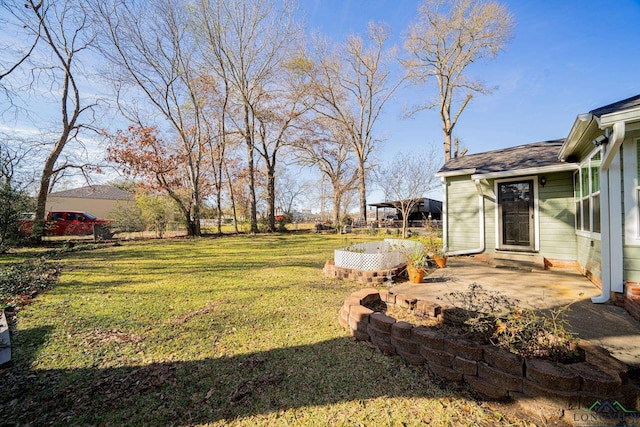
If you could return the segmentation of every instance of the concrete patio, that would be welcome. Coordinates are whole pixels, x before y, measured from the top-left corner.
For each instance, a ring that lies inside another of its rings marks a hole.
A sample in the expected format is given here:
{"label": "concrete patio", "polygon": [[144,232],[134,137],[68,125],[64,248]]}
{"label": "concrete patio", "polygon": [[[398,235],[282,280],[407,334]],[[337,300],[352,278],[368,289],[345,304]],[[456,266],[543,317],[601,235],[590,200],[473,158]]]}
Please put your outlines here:
{"label": "concrete patio", "polygon": [[550,309],[572,304],[567,314],[571,330],[582,339],[588,340],[609,350],[613,356],[633,367],[640,368],[640,323],[631,317],[623,308],[610,304],[592,304],[591,297],[600,295],[600,290],[577,271],[567,269],[546,271],[542,270],[534,270],[530,271],[512,268],[495,268],[470,256],[450,258],[446,268],[436,270],[425,279],[423,283],[417,284],[406,282],[395,285],[391,290],[396,293],[404,293],[423,300],[430,300],[441,305],[449,305],[446,295],[455,291],[466,291],[470,283],[477,283],[486,290],[499,291],[509,297],[520,301],[520,306],[524,308]]}

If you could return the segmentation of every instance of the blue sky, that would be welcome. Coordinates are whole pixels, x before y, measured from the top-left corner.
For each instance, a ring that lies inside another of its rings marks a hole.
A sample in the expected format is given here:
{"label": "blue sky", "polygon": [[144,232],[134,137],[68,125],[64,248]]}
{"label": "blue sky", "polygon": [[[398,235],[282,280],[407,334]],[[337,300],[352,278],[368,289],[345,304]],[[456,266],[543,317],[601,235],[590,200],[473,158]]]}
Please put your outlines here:
{"label": "blue sky", "polygon": [[[605,1],[583,0],[503,1],[515,18],[514,38],[503,53],[495,60],[474,65],[470,74],[496,89],[493,94],[476,96],[461,117],[455,134],[472,153],[540,141],[566,137],[577,115],[593,109],[640,93],[640,1],[626,0]],[[328,35],[335,41],[342,41],[348,33],[362,33],[370,20],[384,21],[392,27],[395,43],[401,46],[403,33],[416,14],[419,0],[302,0],[302,12],[306,14],[306,26]],[[428,89],[417,92],[413,89],[399,92],[387,111],[377,130],[386,140],[378,157],[380,162],[392,157],[396,151],[420,150],[433,143],[441,145],[442,137],[437,111],[424,111],[411,120],[401,120],[402,106],[418,95],[428,97]]]}
{"label": "blue sky", "polygon": [[[471,154],[479,152],[534,142],[566,137],[577,115],[590,110],[640,93],[640,0],[512,0],[503,2],[515,17],[514,39],[496,60],[474,64],[470,74],[496,89],[492,95],[476,96],[463,114],[456,128],[456,135]],[[403,33],[416,14],[420,0],[300,0],[300,14],[309,30],[316,30],[338,42],[342,42],[349,33],[364,33],[369,20],[383,21],[391,26],[394,43],[401,46]],[[403,105],[410,105],[430,96],[431,86],[417,92],[415,88],[400,90],[389,104],[376,130],[378,137],[385,140],[376,156],[380,164],[389,161],[398,150],[404,152],[426,150],[431,143],[441,149],[442,134],[437,111],[423,111],[411,120],[401,120]],[[370,185],[369,203],[381,201],[382,194]],[[16,126],[6,115],[0,122],[0,131]],[[96,182],[109,180],[110,176],[95,176]],[[35,111],[36,115],[47,116],[47,112]],[[437,191],[430,196],[440,197]]]}

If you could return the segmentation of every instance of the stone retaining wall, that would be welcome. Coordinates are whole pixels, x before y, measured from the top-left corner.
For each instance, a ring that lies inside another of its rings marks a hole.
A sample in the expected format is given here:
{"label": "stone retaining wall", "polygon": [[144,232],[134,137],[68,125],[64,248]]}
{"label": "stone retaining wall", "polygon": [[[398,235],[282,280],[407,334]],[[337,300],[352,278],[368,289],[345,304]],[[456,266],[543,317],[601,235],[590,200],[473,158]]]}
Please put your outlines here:
{"label": "stone retaining wall", "polygon": [[406,264],[401,264],[391,269],[387,270],[367,271],[369,270],[359,270],[335,266],[333,261],[327,261],[323,269],[325,276],[332,278],[357,281],[359,283],[364,285],[381,284],[390,279],[397,276],[406,268]]}
{"label": "stone retaining wall", "polygon": [[624,307],[636,320],[640,320],[640,283],[632,282],[626,282],[625,287]]}
{"label": "stone retaining wall", "polygon": [[627,410],[637,408],[638,388],[628,380],[628,366],[609,355],[606,350],[582,340],[580,345],[585,354],[585,362],[564,364],[542,359],[526,359],[502,349],[489,345],[482,345],[453,336],[446,336],[435,330],[401,321],[397,321],[383,313],[374,311],[366,307],[380,301],[406,307],[412,306],[415,312],[431,316],[446,315],[439,306],[401,294],[395,295],[386,290],[367,288],[353,293],[345,299],[339,318],[341,325],[348,328],[356,340],[369,341],[387,355],[399,355],[408,365],[427,365],[430,371],[439,377],[450,381],[465,382],[482,395],[491,398],[513,398],[521,402],[525,401],[565,410],[587,409],[597,401],[621,402]]}

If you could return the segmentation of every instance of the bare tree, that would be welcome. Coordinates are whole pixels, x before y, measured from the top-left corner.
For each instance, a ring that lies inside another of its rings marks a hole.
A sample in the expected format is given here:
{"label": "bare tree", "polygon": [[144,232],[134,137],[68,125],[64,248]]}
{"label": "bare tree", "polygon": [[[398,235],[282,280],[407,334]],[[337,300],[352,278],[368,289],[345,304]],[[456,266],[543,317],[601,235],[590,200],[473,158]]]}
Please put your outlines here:
{"label": "bare tree", "polygon": [[458,152],[457,140],[452,154],[452,134],[461,114],[471,100],[475,93],[484,94],[492,92],[481,82],[470,78],[466,72],[470,65],[486,58],[494,58],[500,53],[511,38],[513,29],[513,17],[504,6],[494,1],[474,0],[424,0],[418,9],[418,21],[410,25],[404,47],[410,53],[410,58],[404,62],[409,78],[417,84],[427,83],[432,76],[437,81],[438,93],[434,100],[414,107],[410,114],[426,109],[438,109],[442,125],[445,162],[462,154]]}
{"label": "bare tree", "polygon": [[77,77],[80,73],[78,55],[89,48],[93,42],[93,34],[90,28],[86,11],[76,2],[68,1],[27,0],[25,1],[2,2],[2,6],[9,12],[12,18],[22,26],[26,37],[35,40],[28,51],[11,67],[2,74],[3,79],[23,67],[29,67],[30,89],[49,91],[60,103],[59,129],[55,133],[55,141],[44,160],[36,198],[36,213],[32,236],[37,240],[41,239],[44,228],[45,205],[50,188],[52,176],[63,169],[76,166],[69,163],[57,164],[62,152],[70,141],[77,140],[81,130],[89,128],[89,122],[83,120],[84,114],[93,108],[95,104],[84,103]]}
{"label": "bare tree", "polygon": [[385,25],[369,23],[366,42],[362,37],[351,35],[339,48],[331,50],[322,42],[316,50],[310,69],[310,89],[315,101],[313,108],[320,116],[335,122],[345,137],[344,143],[352,149],[357,160],[358,176],[358,187],[360,199],[360,217],[366,221],[366,175],[370,157],[379,141],[374,134],[375,125],[385,105],[403,80],[392,81],[391,64],[395,57],[395,49],[385,49],[389,31]]}
{"label": "bare tree", "polygon": [[31,161],[32,148],[25,144],[20,143],[16,144],[10,144],[8,140],[13,139],[7,135],[0,134],[0,184],[23,190],[30,184],[32,180],[28,171],[24,170],[24,164]]}
{"label": "bare tree", "polygon": [[398,153],[387,166],[378,169],[376,178],[379,186],[384,192],[386,200],[396,202],[396,207],[402,215],[402,236],[406,238],[409,216],[417,205],[436,184],[435,174],[439,168],[440,162],[436,161],[434,150],[426,154],[408,153]]}
{"label": "bare tree", "polygon": [[[5,86],[2,80],[6,78],[11,74],[20,68],[21,65],[29,58],[36,48],[40,39],[41,35],[39,31],[29,35],[28,47],[25,49],[21,46],[16,46],[16,39],[11,37],[3,37],[0,46],[0,50],[3,54],[0,58],[0,89],[2,89],[6,98],[10,101],[9,104],[13,106],[12,97],[12,92],[9,87]],[[10,15],[16,15],[15,7],[17,3],[13,4],[6,2],[1,2],[2,7],[10,12]],[[8,29],[12,23],[8,20],[0,16],[0,28]],[[43,2],[37,2],[36,7],[40,8]],[[20,25],[24,28],[24,24]]]}
{"label": "bare tree", "polygon": [[[227,130],[227,116],[230,103],[230,88],[228,83],[209,73],[205,73],[199,77],[199,91],[204,101],[201,108],[202,112],[202,120],[205,127],[204,135],[208,145],[210,180],[214,198],[217,221],[217,233],[222,235],[222,225],[223,213],[222,202],[225,185],[224,178],[226,171],[227,155],[229,150],[237,145],[239,134],[231,134]],[[233,194],[230,188],[229,192],[233,203]]]}
{"label": "bare tree", "polygon": [[355,188],[358,177],[358,168],[354,165],[355,160],[349,145],[343,142],[348,136],[344,134],[343,128],[333,121],[322,119],[316,119],[314,127],[309,134],[309,138],[298,142],[296,154],[299,162],[302,164],[315,166],[331,183],[333,198],[333,225],[338,225],[340,221],[344,198],[347,193]]}
{"label": "bare tree", "polygon": [[278,169],[276,185],[276,202],[283,211],[287,213],[293,213],[297,201],[309,194],[311,187],[310,182],[303,180],[297,175],[294,176],[290,170],[286,169]]}
{"label": "bare tree", "polygon": [[340,217],[343,218],[348,216],[349,212],[353,211],[353,210],[358,208],[358,193],[357,188],[352,188],[345,191],[342,198],[342,201]]}
{"label": "bare tree", "polygon": [[232,109],[236,114],[229,115],[229,119],[237,131],[241,133],[245,143],[249,177],[249,193],[251,232],[258,232],[257,218],[255,168],[255,153],[258,128],[257,115],[267,108],[261,108],[262,102],[269,102],[265,94],[269,91],[288,51],[299,37],[299,32],[293,21],[293,5],[291,1],[259,0],[198,0],[195,9],[194,18],[201,37],[201,47],[207,51],[204,57],[211,68],[229,89],[234,105]]}
{"label": "bare tree", "polygon": [[[180,158],[185,169],[189,193],[189,198],[185,201],[169,193],[179,206],[190,237],[201,235],[200,222],[200,210],[206,190],[203,184],[202,170],[209,136],[207,124],[203,119],[203,100],[194,40],[188,29],[189,9],[184,3],[165,0],[148,3],[115,0],[93,2],[92,6],[97,16],[98,25],[102,25],[105,39],[100,42],[100,51],[113,67],[114,71],[111,80],[115,86],[119,110],[139,128],[150,128],[149,112],[132,100],[140,94],[153,109],[163,117],[175,139],[180,142]],[[159,124],[151,122],[152,127]]]}
{"label": "bare tree", "polygon": [[289,79],[289,70],[283,67],[281,71],[282,83],[277,89],[264,94],[260,109],[256,112],[257,132],[258,140],[256,146],[256,150],[264,162],[267,181],[267,231],[275,231],[276,170],[279,153],[287,147],[292,145],[295,140],[301,138],[302,132],[298,125],[302,125],[302,116],[310,109],[302,102],[304,95],[304,88],[292,79]]}

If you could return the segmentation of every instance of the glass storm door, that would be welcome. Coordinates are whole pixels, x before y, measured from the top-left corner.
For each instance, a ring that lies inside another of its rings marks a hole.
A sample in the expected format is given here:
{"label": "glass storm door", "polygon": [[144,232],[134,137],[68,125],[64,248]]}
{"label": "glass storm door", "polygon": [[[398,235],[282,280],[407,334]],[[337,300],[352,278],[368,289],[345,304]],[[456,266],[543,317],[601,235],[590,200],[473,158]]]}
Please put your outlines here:
{"label": "glass storm door", "polygon": [[522,181],[498,183],[498,203],[500,219],[500,249],[525,250],[534,250],[534,219],[533,180]]}

